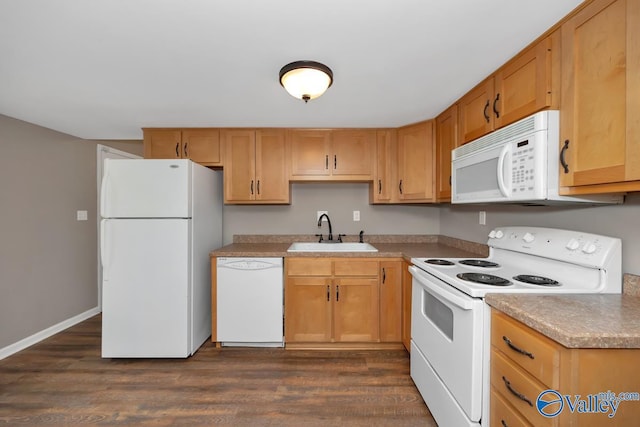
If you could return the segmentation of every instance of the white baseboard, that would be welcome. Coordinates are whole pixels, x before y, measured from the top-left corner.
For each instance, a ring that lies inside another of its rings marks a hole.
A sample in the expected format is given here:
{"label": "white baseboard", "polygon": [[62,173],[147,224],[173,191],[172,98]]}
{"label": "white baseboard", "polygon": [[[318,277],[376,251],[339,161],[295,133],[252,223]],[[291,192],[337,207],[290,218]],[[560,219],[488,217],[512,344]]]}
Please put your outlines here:
{"label": "white baseboard", "polygon": [[98,306],[91,309],[59,323],[8,346],[0,349],[0,360],[12,355],[47,338],[89,318],[102,312]]}

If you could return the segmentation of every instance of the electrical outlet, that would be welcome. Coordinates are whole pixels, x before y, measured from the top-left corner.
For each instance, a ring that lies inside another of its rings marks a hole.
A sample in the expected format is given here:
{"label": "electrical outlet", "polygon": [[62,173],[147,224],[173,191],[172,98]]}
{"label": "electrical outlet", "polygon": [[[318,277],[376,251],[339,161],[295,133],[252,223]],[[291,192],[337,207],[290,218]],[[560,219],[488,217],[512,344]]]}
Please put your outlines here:
{"label": "electrical outlet", "polygon": [[486,225],[486,211],[479,211],[479,224],[482,225]]}
{"label": "electrical outlet", "polygon": [[88,219],[88,212],[85,210],[78,210],[77,213],[77,221],[87,221]]}
{"label": "electrical outlet", "polygon": [[353,213],[353,221],[360,221],[360,211],[356,210],[354,210]]}
{"label": "electrical outlet", "polygon": [[[328,211],[317,211],[317,216],[316,220],[319,220],[321,216],[321,215],[326,214],[328,215]],[[325,222],[328,220],[325,218],[323,218],[322,221]]]}

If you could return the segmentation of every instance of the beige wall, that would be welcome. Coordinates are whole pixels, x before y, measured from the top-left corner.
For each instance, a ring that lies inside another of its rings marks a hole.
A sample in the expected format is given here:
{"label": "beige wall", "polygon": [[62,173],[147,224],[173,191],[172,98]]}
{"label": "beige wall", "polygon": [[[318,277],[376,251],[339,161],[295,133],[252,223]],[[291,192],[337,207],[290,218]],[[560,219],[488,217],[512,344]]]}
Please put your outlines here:
{"label": "beige wall", "polygon": [[[87,141],[0,115],[0,343],[0,349],[97,306],[97,262],[96,255],[97,235],[96,212],[96,141]],[[141,141],[123,141],[104,144],[126,151],[142,154]],[[76,210],[87,210],[89,221],[76,221]]]}
{"label": "beige wall", "polygon": [[[489,231],[496,226],[519,225],[537,226],[576,230],[621,238],[623,251],[623,272],[635,274],[640,274],[640,193],[628,195],[623,205],[591,207],[582,206],[560,207],[512,206],[446,205],[440,209],[440,233],[446,235],[486,243]],[[487,212],[487,226],[478,225],[478,213],[481,209]]]}

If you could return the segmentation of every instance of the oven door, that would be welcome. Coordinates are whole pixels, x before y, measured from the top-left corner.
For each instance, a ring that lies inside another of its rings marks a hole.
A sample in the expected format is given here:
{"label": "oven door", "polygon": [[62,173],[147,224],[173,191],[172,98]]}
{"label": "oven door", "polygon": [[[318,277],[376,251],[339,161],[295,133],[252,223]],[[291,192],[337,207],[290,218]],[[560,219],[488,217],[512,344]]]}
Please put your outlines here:
{"label": "oven door", "polygon": [[[413,276],[412,295],[412,318],[411,331],[412,341],[422,354],[436,375],[431,377],[433,384],[428,384],[424,388],[447,388],[439,394],[453,396],[457,404],[472,422],[479,422],[482,413],[483,345],[484,335],[489,332],[484,330],[484,303],[482,299],[472,298],[415,266],[408,268]],[[423,384],[425,379],[419,379]]]}

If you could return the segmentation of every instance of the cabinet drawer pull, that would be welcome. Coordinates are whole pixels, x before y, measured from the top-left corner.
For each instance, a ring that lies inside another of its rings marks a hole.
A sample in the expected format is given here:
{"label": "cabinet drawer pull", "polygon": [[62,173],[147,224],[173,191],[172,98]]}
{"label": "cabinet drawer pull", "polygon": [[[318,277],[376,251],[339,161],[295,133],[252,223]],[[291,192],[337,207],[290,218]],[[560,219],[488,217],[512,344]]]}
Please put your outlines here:
{"label": "cabinet drawer pull", "polygon": [[533,405],[531,401],[524,395],[512,388],[511,383],[507,380],[505,376],[501,376],[508,390],[515,396],[521,400],[527,403],[532,407],[533,407]]}
{"label": "cabinet drawer pull", "polygon": [[382,284],[385,284],[386,280],[386,270],[384,267],[382,270],[382,276],[383,274],[382,280]]}
{"label": "cabinet drawer pull", "polygon": [[403,194],[402,182],[402,178],[399,182],[399,190],[400,194]]}
{"label": "cabinet drawer pull", "polygon": [[493,110],[496,116],[496,118],[498,118],[500,117],[500,113],[498,109],[497,108],[497,104],[499,100],[500,96],[500,94],[498,93],[493,103]]}
{"label": "cabinet drawer pull", "polygon": [[251,180],[250,187],[250,194],[253,195],[254,193],[254,180]]}
{"label": "cabinet drawer pull", "polygon": [[327,285],[327,300],[329,303],[330,299],[330,287],[331,286]]}
{"label": "cabinet drawer pull", "polygon": [[483,110],[483,114],[486,121],[488,124],[490,121],[490,117],[487,112],[488,109],[490,104],[490,100],[488,98],[487,100]]}
{"label": "cabinet drawer pull", "polygon": [[334,170],[338,169],[337,168],[337,155],[334,155]]}
{"label": "cabinet drawer pull", "polygon": [[336,302],[340,301],[339,300],[339,285],[336,285]]}
{"label": "cabinet drawer pull", "polygon": [[504,427],[509,427],[507,423],[502,419],[501,420],[501,425]]}
{"label": "cabinet drawer pull", "polygon": [[185,158],[188,158],[188,153],[187,149],[188,143],[185,143],[184,146],[184,154]]}
{"label": "cabinet drawer pull", "polygon": [[382,186],[380,178],[378,181],[378,194],[381,194]]}
{"label": "cabinet drawer pull", "polygon": [[530,359],[534,359],[535,358],[533,354],[514,345],[508,337],[504,336],[502,337],[504,341],[508,346],[508,347],[517,352],[530,358]]}
{"label": "cabinet drawer pull", "polygon": [[326,155],[325,158],[325,169],[328,169],[328,155]]}
{"label": "cabinet drawer pull", "polygon": [[569,141],[567,138],[564,143],[563,147],[560,153],[560,162],[564,170],[565,174],[569,173],[569,168],[567,163],[566,162],[565,157],[565,153],[569,146]]}
{"label": "cabinet drawer pull", "polygon": [[257,180],[257,194],[260,195],[260,180]]}
{"label": "cabinet drawer pull", "polygon": [[180,158],[178,157],[180,157],[179,150],[179,144],[180,143],[176,142],[176,146],[175,149],[176,153],[176,157]]}

